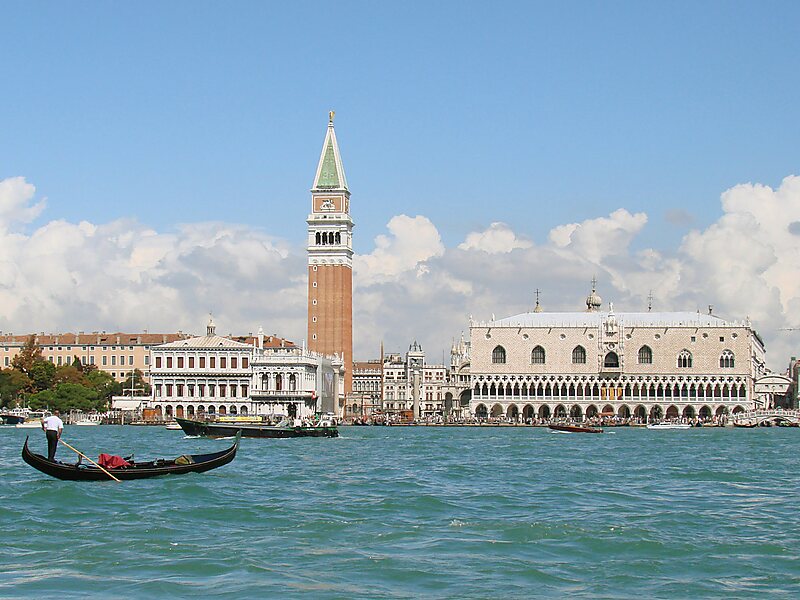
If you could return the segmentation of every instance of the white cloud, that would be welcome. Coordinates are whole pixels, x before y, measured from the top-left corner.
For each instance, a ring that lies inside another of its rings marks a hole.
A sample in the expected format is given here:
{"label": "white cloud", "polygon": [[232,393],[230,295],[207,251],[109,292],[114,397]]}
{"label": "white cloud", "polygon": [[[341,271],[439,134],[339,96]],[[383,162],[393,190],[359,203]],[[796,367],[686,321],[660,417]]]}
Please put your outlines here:
{"label": "white cloud", "polygon": [[421,277],[427,273],[425,261],[443,254],[445,249],[438,231],[431,221],[423,216],[410,217],[405,215],[399,215],[392,218],[387,226],[391,235],[380,235],[375,238],[375,248],[371,254],[355,256],[354,263],[356,286],[369,285],[374,283],[390,281],[411,270]]}
{"label": "white cloud", "polygon": [[[102,224],[50,221],[28,235],[14,229],[23,221],[18,215],[30,215],[34,188],[17,177],[10,188],[25,191],[5,203],[14,209],[0,213],[0,304],[4,309],[0,319],[0,329],[7,332],[101,330],[202,331],[208,310],[213,310],[221,331],[247,333],[263,325],[266,331],[299,340],[305,337],[305,260],[291,251],[287,243],[248,226],[217,223],[184,224],[171,233],[159,233],[131,219]],[[0,190],[8,190],[7,180],[0,183]]]}
{"label": "white cloud", "polygon": [[[402,351],[417,338],[436,363],[453,338],[468,330],[468,317],[509,316],[532,308],[537,287],[545,310],[582,310],[593,274],[599,279],[598,292],[619,310],[645,310],[652,289],[655,310],[695,310],[714,304],[716,314],[731,319],[750,317],[766,342],[772,368],[783,368],[790,355],[797,352],[798,334],[779,332],[780,328],[800,326],[800,239],[790,224],[800,222],[800,177],[787,177],[777,189],[749,184],[736,186],[721,195],[721,217],[707,228],[689,232],[675,251],[631,250],[632,242],[644,233],[648,216],[619,209],[606,216],[553,227],[544,243],[536,244],[508,225],[497,223],[467,235],[456,247],[446,248],[435,225],[424,216],[395,215],[387,225],[387,233],[376,237],[373,251],[354,258],[354,337],[356,358],[374,358],[383,340],[387,351]],[[13,332],[96,330],[202,331],[207,311],[213,310],[221,332],[248,333],[262,324],[266,331],[299,341],[306,336],[306,263],[304,249],[251,227],[221,223],[184,224],[165,234],[133,220],[102,224],[51,221],[28,233],[23,229],[44,207],[35,201],[35,189],[22,178],[0,181],[0,329]]]}
{"label": "white cloud", "polygon": [[494,222],[485,230],[481,232],[472,232],[468,234],[464,242],[457,247],[463,250],[479,250],[491,254],[508,253],[516,249],[530,248],[532,244],[530,241],[518,238],[506,223]]}
{"label": "white cloud", "polygon": [[26,182],[23,177],[12,177],[0,181],[0,227],[16,222],[27,223],[36,218],[45,209],[45,201],[43,200],[35,204],[30,204],[35,192],[35,187],[31,184]]}

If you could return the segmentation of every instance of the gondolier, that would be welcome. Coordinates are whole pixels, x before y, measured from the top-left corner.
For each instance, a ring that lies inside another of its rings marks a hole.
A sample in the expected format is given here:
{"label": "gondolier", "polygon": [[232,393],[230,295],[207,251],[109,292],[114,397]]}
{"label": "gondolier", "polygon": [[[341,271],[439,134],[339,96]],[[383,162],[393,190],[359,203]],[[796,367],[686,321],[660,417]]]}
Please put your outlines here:
{"label": "gondolier", "polygon": [[42,419],[42,429],[45,431],[48,444],[48,460],[54,461],[58,443],[63,431],[63,423],[59,416],[59,412],[57,409],[53,414],[47,417]]}

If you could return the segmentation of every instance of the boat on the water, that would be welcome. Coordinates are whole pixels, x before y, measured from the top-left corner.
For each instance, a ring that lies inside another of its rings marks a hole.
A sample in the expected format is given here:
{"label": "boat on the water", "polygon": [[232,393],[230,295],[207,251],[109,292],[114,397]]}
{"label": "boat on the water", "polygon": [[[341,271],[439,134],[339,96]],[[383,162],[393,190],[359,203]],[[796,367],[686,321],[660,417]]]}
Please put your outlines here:
{"label": "boat on the water", "polygon": [[[235,458],[239,445],[239,435],[235,442],[230,448],[218,452],[205,454],[183,455],[173,459],[161,459],[145,462],[132,462],[128,466],[106,470],[116,478],[122,480],[144,479],[164,475],[178,475],[196,472],[204,472],[228,464]],[[48,460],[45,456],[31,452],[28,446],[27,436],[22,451],[23,460],[38,471],[62,480],[81,481],[98,481],[111,479],[108,474],[96,466],[81,464],[72,464]]]}
{"label": "boat on the water", "polygon": [[181,425],[174,421],[170,422],[165,425],[165,429],[170,430],[182,430]]}
{"label": "boat on the water", "polygon": [[100,422],[89,419],[82,419],[72,423],[73,425],[82,426],[95,426],[100,425]]}
{"label": "boat on the water", "polygon": [[574,433],[603,433],[603,429],[585,426],[562,424],[548,424],[549,429],[556,431]]}
{"label": "boat on the water", "polygon": [[257,423],[230,423],[214,421],[195,421],[176,417],[176,421],[187,435],[218,438],[235,436],[240,431],[242,437],[265,438],[327,437],[338,437],[338,428],[334,425],[323,421],[317,425],[305,425],[295,426],[291,421],[287,419],[276,425],[269,425]]}
{"label": "boat on the water", "polygon": [[666,429],[690,429],[692,426],[686,423],[652,423],[647,425],[647,429],[659,429],[657,430]]}

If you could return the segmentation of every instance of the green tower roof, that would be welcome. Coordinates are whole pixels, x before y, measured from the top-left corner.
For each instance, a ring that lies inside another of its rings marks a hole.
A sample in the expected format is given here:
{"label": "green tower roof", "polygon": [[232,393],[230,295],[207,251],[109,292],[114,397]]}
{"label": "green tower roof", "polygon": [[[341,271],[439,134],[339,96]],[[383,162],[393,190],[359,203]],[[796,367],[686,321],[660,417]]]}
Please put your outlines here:
{"label": "green tower roof", "polygon": [[338,188],[340,185],[336,163],[333,141],[329,138],[328,143],[325,148],[320,171],[315,187],[320,188]]}
{"label": "green tower roof", "polygon": [[339,151],[338,145],[333,124],[333,113],[331,112],[325,139],[316,174],[313,189],[324,190],[340,189],[348,190],[347,183]]}

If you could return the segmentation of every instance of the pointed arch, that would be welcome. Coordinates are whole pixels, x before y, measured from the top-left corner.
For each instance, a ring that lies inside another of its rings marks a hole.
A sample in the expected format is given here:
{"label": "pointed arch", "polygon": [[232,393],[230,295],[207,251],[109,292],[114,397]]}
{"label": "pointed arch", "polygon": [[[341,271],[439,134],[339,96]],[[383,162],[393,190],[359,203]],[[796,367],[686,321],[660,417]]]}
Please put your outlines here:
{"label": "pointed arch", "polygon": [[692,353],[688,349],[684,349],[678,354],[677,361],[677,368],[692,368]]}
{"label": "pointed arch", "polygon": [[531,357],[531,364],[546,364],[546,356],[545,351],[543,347],[538,345],[532,350]]}
{"label": "pointed arch", "polygon": [[735,356],[733,352],[729,349],[724,349],[720,356],[719,363],[720,368],[734,368],[735,362]]}
{"label": "pointed arch", "polygon": [[579,345],[573,349],[572,354],[572,364],[586,364],[586,351],[584,347]]}
{"label": "pointed arch", "polygon": [[492,350],[492,364],[506,364],[506,352],[504,346],[498,345]]}
{"label": "pointed arch", "polygon": [[652,364],[653,355],[652,354],[652,349],[647,345],[643,345],[638,352],[638,360],[639,364]]}

